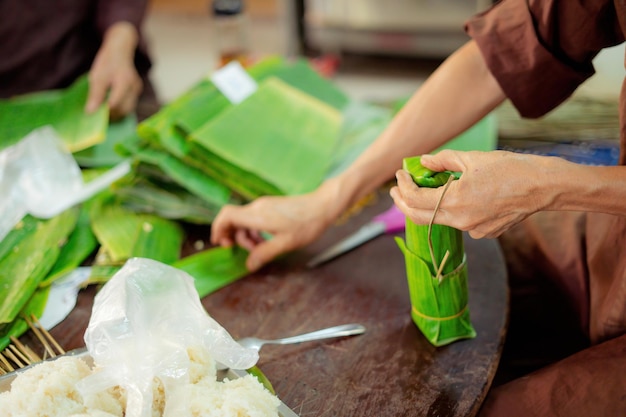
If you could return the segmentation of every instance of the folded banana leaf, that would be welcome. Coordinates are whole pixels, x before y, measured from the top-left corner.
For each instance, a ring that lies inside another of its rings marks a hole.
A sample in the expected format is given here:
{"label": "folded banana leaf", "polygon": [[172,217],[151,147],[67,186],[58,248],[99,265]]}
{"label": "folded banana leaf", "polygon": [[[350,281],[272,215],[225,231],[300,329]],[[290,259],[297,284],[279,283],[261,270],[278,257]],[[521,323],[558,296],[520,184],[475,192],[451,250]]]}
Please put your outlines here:
{"label": "folded banana leaf", "polygon": [[132,114],[118,121],[112,122],[108,125],[105,136],[103,141],[87,148],[73,153],[74,158],[79,165],[84,168],[112,167],[124,160],[125,156],[118,151],[118,145],[127,143],[127,142],[136,140],[137,136],[137,119],[136,115]]}
{"label": "folded banana leaf", "polygon": [[27,94],[8,99],[0,100],[0,150],[15,144],[33,130],[46,125],[51,125],[62,139],[70,152],[76,152],[94,145],[104,140],[108,122],[108,107],[104,104],[95,112],[87,115],[84,110],[89,87],[87,76],[82,76],[69,87],[64,89],[45,91]]}
{"label": "folded banana leaf", "polygon": [[[461,339],[476,337],[476,333],[471,323],[468,302],[467,270],[462,231],[448,226],[435,224],[427,225],[417,225],[407,218],[405,233],[406,242],[397,236],[396,241],[404,255],[411,302],[412,306],[411,315],[414,322],[429,341],[435,346],[442,346]],[[443,186],[454,173],[448,172],[434,172],[422,166],[418,156],[403,160],[403,168],[410,173],[415,183],[420,186],[434,188]]]}
{"label": "folded banana leaf", "polygon": [[191,133],[191,140],[202,146],[208,152],[204,155],[212,165],[224,170],[223,176],[233,178],[240,183],[245,183],[262,193],[295,195],[311,191],[321,183],[331,163],[333,153],[337,146],[337,139],[341,122],[341,113],[334,108],[312,97],[276,78],[271,77],[260,83],[256,92],[238,105],[224,111],[201,128]]}

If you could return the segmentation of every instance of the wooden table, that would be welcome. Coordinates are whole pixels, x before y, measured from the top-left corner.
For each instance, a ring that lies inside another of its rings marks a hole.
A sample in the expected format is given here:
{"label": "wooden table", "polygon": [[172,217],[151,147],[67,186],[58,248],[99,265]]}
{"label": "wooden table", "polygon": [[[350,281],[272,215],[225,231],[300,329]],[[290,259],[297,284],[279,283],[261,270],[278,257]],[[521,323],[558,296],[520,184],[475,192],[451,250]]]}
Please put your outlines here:
{"label": "wooden table", "polygon": [[[368,329],[364,335],[284,346],[268,345],[263,347],[258,365],[272,383],[279,397],[300,416],[441,416],[472,416],[476,414],[489,388],[499,361],[506,330],[508,307],[508,291],[504,262],[497,242],[493,240],[474,240],[465,235],[468,268],[471,318],[478,335],[475,339],[461,341],[435,349],[421,334],[410,318],[410,304],[403,257],[392,236],[381,236],[331,262],[309,270],[304,265],[313,255],[345,236],[391,205],[391,200],[382,193],[376,204],[367,207],[344,224],[332,228],[317,242],[303,250],[290,254],[259,272],[248,276],[204,298],[202,302],[209,313],[236,338],[252,335],[267,338],[287,336],[345,323],[361,323]],[[51,332],[67,349],[84,346],[82,337],[88,323],[94,291],[92,287],[81,293],[77,307],[67,319]]]}

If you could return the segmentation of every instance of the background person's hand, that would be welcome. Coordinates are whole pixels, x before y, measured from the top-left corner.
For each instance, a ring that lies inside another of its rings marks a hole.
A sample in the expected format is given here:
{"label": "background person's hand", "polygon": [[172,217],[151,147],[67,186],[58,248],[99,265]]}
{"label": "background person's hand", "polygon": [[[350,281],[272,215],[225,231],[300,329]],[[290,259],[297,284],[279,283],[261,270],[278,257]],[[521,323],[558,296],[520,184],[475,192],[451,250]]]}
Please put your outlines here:
{"label": "background person's hand", "polygon": [[[323,196],[319,188],[316,192],[299,196],[287,197],[261,197],[244,206],[238,206],[228,205],[223,207],[212,224],[211,243],[223,246],[231,246],[236,244],[248,250],[249,254],[246,265],[251,272],[257,270],[280,255],[304,246],[318,238],[336,217],[332,201]],[[260,236],[262,232],[270,234],[273,238],[267,240]]]}
{"label": "background person's hand", "polygon": [[104,41],[95,58],[89,73],[89,93],[85,110],[89,113],[93,112],[106,100],[109,107],[111,120],[118,120],[135,110],[143,85],[142,81],[134,65],[134,56],[138,38],[135,28],[128,23],[122,22],[111,26],[105,35]]}
{"label": "background person's hand", "polygon": [[[462,173],[461,178],[450,184],[441,202],[435,218],[435,223],[448,225],[468,232],[473,238],[496,237],[530,215],[545,208],[553,201],[558,191],[551,184],[551,179],[563,175],[563,171],[558,169],[561,165],[570,163],[559,159],[501,151],[483,152],[474,151],[468,152],[445,150],[433,155],[422,155],[422,165],[434,171],[453,171]],[[397,172],[397,186],[391,189],[391,195],[399,209],[417,224],[429,224],[443,188],[428,188],[418,187],[407,172],[401,170]]]}

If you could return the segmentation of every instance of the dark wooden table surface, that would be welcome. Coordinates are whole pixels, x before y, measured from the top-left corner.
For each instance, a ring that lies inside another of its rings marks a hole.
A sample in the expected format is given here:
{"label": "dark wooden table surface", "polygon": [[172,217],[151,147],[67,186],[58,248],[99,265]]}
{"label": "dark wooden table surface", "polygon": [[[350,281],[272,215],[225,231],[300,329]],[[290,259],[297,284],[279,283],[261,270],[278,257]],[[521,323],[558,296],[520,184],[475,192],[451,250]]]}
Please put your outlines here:
{"label": "dark wooden table surface", "polygon": [[[376,416],[472,416],[476,414],[489,388],[500,358],[506,330],[508,306],[508,291],[504,262],[497,242],[493,240],[475,240],[465,235],[469,283],[471,320],[478,334],[476,338],[437,348],[429,344],[412,322],[403,256],[391,236],[380,236],[335,260],[314,269],[306,269],[305,264],[313,255],[345,236],[391,205],[391,200],[382,193],[376,203],[366,207],[347,221],[330,229],[320,240],[303,250],[287,255],[259,272],[248,276],[204,298],[202,302],[209,314],[230,332],[233,337],[255,336],[270,338],[287,336],[345,323],[361,323],[368,329],[364,335],[291,345],[267,345],[262,348],[258,365],[272,383],[279,397],[300,416]],[[95,289],[90,288],[81,292],[77,307],[66,320],[50,332],[67,350],[84,346],[83,335],[88,323]]]}

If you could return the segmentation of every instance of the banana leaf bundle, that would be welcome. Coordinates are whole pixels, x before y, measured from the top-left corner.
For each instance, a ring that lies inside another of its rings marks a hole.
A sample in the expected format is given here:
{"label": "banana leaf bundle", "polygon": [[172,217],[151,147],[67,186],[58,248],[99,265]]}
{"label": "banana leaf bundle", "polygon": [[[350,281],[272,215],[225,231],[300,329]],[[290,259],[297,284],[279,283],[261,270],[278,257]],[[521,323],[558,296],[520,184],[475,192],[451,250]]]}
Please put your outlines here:
{"label": "banana leaf bundle", "polygon": [[[210,204],[217,204],[218,209],[225,203],[238,204],[266,194],[298,193],[303,189],[311,189],[311,183],[321,183],[331,152],[327,134],[320,136],[313,132],[331,131],[335,142],[340,120],[340,110],[349,103],[347,96],[330,82],[322,77],[304,60],[288,61],[279,57],[269,57],[246,69],[249,75],[262,87],[242,104],[233,105],[208,78],[204,78],[158,112],[138,125],[137,132],[140,140],[131,146],[126,143],[117,150],[141,163],[154,165],[171,177],[179,186]],[[301,162],[312,169],[302,169],[304,180],[300,181],[294,172],[285,173]],[[138,208],[141,204],[138,190],[131,203]],[[321,165],[315,164],[317,149],[322,149],[322,153],[317,160],[326,159]],[[131,188],[125,186],[126,197],[134,193]],[[198,184],[204,184],[205,191],[198,190]],[[286,144],[282,141],[288,135],[291,142]],[[291,164],[280,171],[276,166]],[[299,120],[289,116],[299,112]],[[146,178],[153,183],[155,178]],[[283,112],[286,104],[288,113]],[[145,187],[142,195],[146,198]]]}
{"label": "banana leaf bundle", "polygon": [[0,100],[0,150],[12,146],[35,129],[47,125],[51,125],[62,139],[70,152],[76,152],[90,147],[104,140],[108,122],[108,108],[105,104],[101,105],[97,111],[91,114],[86,114],[84,110],[89,87],[87,76],[81,76],[69,87],[64,89],[44,91],[17,96],[13,98]]}
{"label": "banana leaf bundle", "polygon": [[[411,302],[412,306],[411,315],[414,322],[433,346],[442,346],[461,339],[476,337],[476,333],[471,323],[468,303],[467,268],[462,231],[448,226],[435,224],[419,225],[406,218],[406,242],[397,236],[396,241],[404,255]],[[404,158],[403,168],[410,173],[417,186],[434,188],[444,186],[449,181],[454,180],[454,172],[434,172],[422,166],[419,157]]]}
{"label": "banana leaf bundle", "polygon": [[257,195],[292,195],[311,191],[322,182],[331,162],[333,153],[336,148],[341,119],[340,112],[328,105],[274,77],[270,77],[262,82],[255,93],[238,105],[226,110],[198,130],[191,133],[191,140],[203,148],[202,157],[224,177],[235,178],[237,183],[244,184]]}

